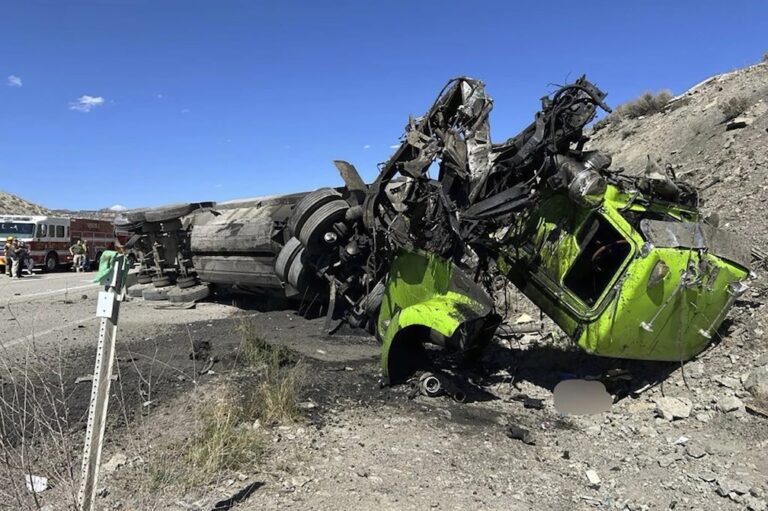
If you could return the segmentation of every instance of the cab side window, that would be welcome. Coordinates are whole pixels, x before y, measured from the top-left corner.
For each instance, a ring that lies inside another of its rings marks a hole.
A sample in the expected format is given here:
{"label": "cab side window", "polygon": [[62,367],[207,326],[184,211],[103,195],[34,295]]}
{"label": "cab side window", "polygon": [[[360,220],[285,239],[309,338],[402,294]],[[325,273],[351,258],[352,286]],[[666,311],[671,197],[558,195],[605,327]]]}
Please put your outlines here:
{"label": "cab side window", "polygon": [[65,236],[65,230],[64,226],[59,225],[57,226],[56,227],[56,237],[59,238],[64,238]]}
{"label": "cab side window", "polygon": [[37,237],[46,237],[47,235],[47,225],[45,224],[39,224],[37,227]]}
{"label": "cab side window", "polygon": [[611,224],[599,215],[594,215],[586,221],[576,238],[581,250],[564,278],[564,285],[589,306],[593,306],[606,289],[622,266],[631,251],[631,245]]}

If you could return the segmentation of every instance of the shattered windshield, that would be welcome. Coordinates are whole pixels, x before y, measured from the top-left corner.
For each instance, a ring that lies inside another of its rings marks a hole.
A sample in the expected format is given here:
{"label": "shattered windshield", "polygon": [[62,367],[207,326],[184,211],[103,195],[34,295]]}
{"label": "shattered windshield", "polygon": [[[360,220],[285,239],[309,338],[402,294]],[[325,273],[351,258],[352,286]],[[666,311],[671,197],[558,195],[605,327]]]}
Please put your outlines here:
{"label": "shattered windshield", "polygon": [[33,236],[35,224],[31,223],[9,222],[0,223],[0,235],[4,238],[11,236]]}

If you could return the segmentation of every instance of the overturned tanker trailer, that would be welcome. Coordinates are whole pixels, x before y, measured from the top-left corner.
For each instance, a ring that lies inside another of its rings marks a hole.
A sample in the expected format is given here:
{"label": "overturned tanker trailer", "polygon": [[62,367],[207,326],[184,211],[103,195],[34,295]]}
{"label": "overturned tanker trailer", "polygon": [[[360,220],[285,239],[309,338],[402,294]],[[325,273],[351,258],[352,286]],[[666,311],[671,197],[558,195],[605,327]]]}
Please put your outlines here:
{"label": "overturned tanker trailer", "polygon": [[[328,325],[333,317],[373,331],[382,346],[381,368],[386,381],[401,380],[423,363],[424,342],[469,355],[481,349],[504,324],[505,312],[497,307],[494,294],[510,281],[557,323],[579,347],[594,355],[651,360],[687,360],[704,349],[745,287],[749,258],[749,248],[700,215],[698,192],[649,160],[645,173],[633,178],[612,167],[609,155],[585,149],[584,128],[604,105],[604,93],[583,77],[545,97],[533,123],[516,136],[496,145],[491,142],[488,118],[493,103],[478,80],[462,77],[450,81],[424,116],[409,119],[400,145],[371,185],[364,183],[351,163],[335,161],[346,186],[287,196],[198,205],[185,213],[177,239],[186,239],[195,273],[203,282],[263,293],[285,293],[305,301],[320,299],[328,304]],[[437,161],[437,176],[427,171]]]}

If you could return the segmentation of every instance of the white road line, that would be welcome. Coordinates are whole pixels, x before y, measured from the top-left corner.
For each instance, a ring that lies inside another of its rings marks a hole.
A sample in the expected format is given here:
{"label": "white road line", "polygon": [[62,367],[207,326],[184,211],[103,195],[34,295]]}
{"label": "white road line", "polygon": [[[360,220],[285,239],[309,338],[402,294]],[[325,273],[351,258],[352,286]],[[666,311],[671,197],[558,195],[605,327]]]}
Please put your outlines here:
{"label": "white road line", "polygon": [[4,303],[16,303],[28,301],[35,297],[43,297],[58,294],[63,294],[72,291],[98,287],[101,285],[97,283],[85,284],[87,285],[76,286],[41,292],[36,293],[24,294],[23,293],[17,296],[10,297],[10,299]]}
{"label": "white road line", "polygon": [[0,344],[4,349],[21,343],[30,341],[35,338],[39,338],[69,327],[83,324],[96,319],[95,313],[94,315],[84,318],[79,319],[73,322],[68,322],[56,327],[45,330],[40,332],[36,332],[32,334],[6,342]]}

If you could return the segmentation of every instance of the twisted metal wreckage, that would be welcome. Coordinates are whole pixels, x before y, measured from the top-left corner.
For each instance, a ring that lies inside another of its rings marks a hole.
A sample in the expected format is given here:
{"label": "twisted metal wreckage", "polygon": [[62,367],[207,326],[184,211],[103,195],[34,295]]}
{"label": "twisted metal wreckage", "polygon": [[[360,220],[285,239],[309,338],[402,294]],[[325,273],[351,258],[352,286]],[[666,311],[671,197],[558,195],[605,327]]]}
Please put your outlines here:
{"label": "twisted metal wreckage", "polygon": [[[481,81],[463,77],[449,81],[429,110],[421,117],[409,119],[399,147],[368,186],[349,162],[335,161],[346,186],[300,194],[225,202],[188,204],[127,212],[116,224],[135,233],[132,241],[142,262],[139,276],[145,298],[161,298],[175,279],[178,288],[168,296],[204,297],[210,284],[259,293],[282,293],[300,299],[304,307],[314,302],[328,303],[328,322],[333,317],[374,331],[382,346],[381,368],[386,381],[400,380],[414,370],[424,341],[466,354],[481,349],[504,325],[495,296],[511,281],[585,351],[603,356],[657,360],[687,360],[705,348],[745,286],[750,254],[742,244],[699,214],[697,191],[651,163],[642,177],[628,177],[610,168],[611,158],[600,151],[585,151],[584,128],[604,105],[605,93],[583,77],[545,97],[533,123],[517,135],[499,144],[491,144],[488,117],[493,105]],[[428,171],[437,162],[437,177]]]}

